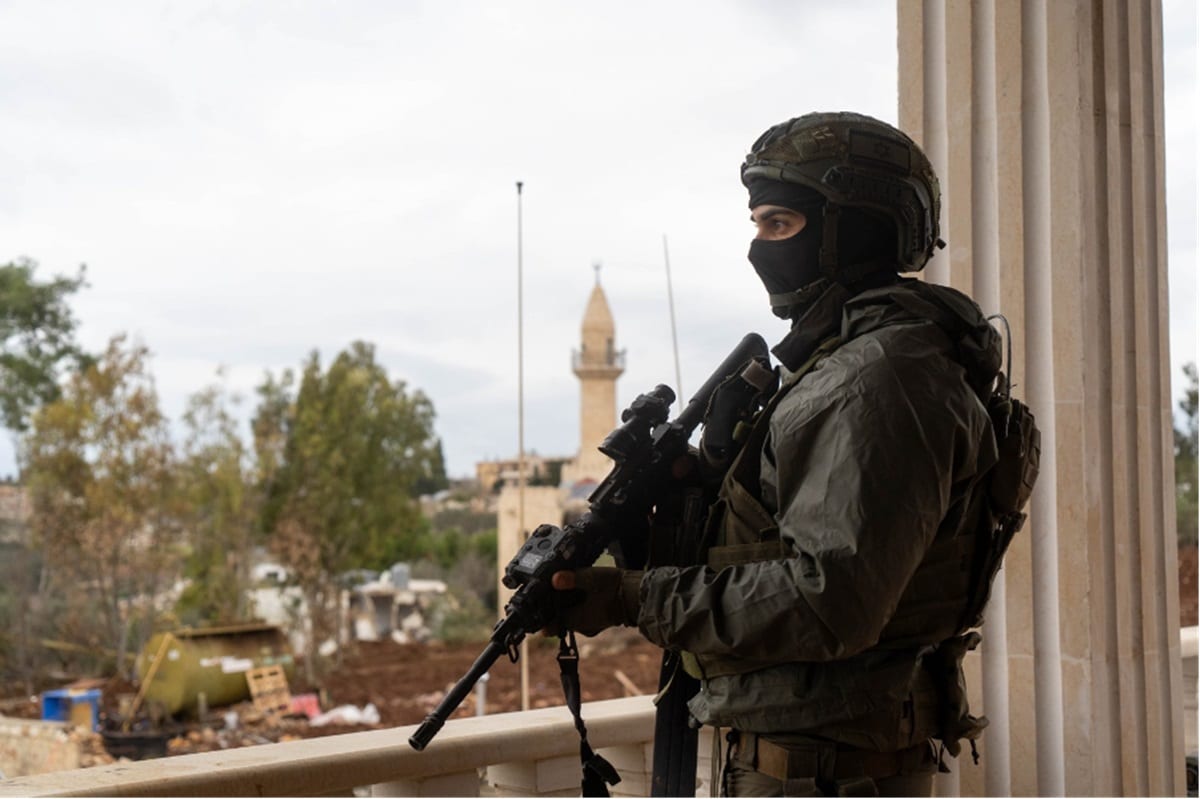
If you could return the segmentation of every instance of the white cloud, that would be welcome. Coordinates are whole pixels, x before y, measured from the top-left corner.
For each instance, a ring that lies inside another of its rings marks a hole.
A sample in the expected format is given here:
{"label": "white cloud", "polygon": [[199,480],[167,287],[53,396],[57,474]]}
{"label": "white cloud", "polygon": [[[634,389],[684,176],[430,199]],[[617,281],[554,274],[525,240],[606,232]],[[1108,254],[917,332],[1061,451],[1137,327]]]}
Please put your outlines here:
{"label": "white cloud", "polygon": [[[209,383],[218,364],[230,367],[230,383],[251,398],[263,371],[296,366],[313,347],[327,360],[354,339],[373,341],[392,374],[433,397],[452,473],[468,474],[478,458],[511,454],[516,448],[515,180],[523,180],[527,443],[542,452],[570,454],[577,445],[577,387],[568,367],[597,260],[630,367],[619,384],[619,402],[674,376],[661,237],[669,236],[685,388],[695,388],[720,356],[751,328],[779,334],[744,257],[748,225],[736,167],[755,135],[769,125],[809,108],[851,108],[896,121],[895,6],[886,0],[850,3],[700,2],[574,4],[533,0],[498,4],[445,0],[434,3],[355,2],[61,3],[26,1],[0,5],[0,259],[31,255],[51,274],[87,262],[92,286],[77,298],[85,344],[97,349],[117,330],[139,334],[151,347],[166,411],[178,415],[187,395]],[[1183,188],[1194,192],[1194,158]],[[1188,4],[1177,0],[1165,6],[1169,16]],[[11,462],[0,444],[0,474]]]}

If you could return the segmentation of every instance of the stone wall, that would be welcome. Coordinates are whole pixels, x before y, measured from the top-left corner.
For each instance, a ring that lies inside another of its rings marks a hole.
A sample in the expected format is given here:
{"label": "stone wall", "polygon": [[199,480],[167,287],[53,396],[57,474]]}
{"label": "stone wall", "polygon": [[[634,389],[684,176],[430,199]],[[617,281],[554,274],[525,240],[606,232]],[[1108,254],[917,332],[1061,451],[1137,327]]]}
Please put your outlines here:
{"label": "stone wall", "polygon": [[23,527],[29,516],[30,509],[27,493],[22,486],[9,483],[0,483],[0,543],[17,543],[21,541]]}
{"label": "stone wall", "polygon": [[78,768],[82,765],[80,739],[81,735],[89,735],[66,723],[12,718],[0,716],[0,771],[4,778],[10,778]]}
{"label": "stone wall", "polygon": [[30,509],[28,495],[23,486],[12,484],[0,484],[0,519],[16,521],[23,521],[28,517]]}
{"label": "stone wall", "polygon": [[[560,489],[553,487],[525,486],[523,498],[518,486],[505,486],[500,493],[497,518],[497,574],[500,609],[513,592],[499,583],[505,567],[524,542],[526,535],[542,523],[559,525],[563,523],[562,499]],[[522,505],[524,513],[524,524],[521,523]]]}

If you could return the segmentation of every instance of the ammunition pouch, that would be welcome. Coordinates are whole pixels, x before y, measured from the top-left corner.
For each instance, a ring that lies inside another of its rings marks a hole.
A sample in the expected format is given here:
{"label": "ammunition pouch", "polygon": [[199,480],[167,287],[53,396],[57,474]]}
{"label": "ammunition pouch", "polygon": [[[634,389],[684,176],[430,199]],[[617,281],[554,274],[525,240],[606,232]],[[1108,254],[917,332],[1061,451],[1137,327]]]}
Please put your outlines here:
{"label": "ammunition pouch", "polygon": [[979,626],[983,621],[983,614],[990,596],[992,583],[1009,545],[1026,520],[1024,509],[1030,498],[1040,470],[1040,433],[1032,413],[1024,404],[1001,393],[995,393],[989,399],[988,410],[996,437],[998,460],[985,477],[986,492],[981,492],[982,516],[977,536],[979,540],[971,568],[971,595],[959,625],[960,631]]}
{"label": "ammunition pouch", "polygon": [[938,730],[936,736],[951,755],[957,757],[961,751],[961,740],[976,741],[988,724],[987,717],[977,717],[970,714],[965,680],[962,665],[967,652],[976,648],[982,639],[978,632],[970,632],[944,641],[923,659],[922,663],[932,680],[939,699]]}

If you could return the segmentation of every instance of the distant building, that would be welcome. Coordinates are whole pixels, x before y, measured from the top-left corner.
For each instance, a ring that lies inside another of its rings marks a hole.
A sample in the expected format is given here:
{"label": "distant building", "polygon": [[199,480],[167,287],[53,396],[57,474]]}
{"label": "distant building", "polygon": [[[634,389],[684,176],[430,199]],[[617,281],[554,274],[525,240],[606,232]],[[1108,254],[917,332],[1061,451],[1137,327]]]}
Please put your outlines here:
{"label": "distant building", "polygon": [[605,477],[611,468],[611,460],[597,449],[616,424],[616,382],[625,369],[625,352],[615,347],[615,323],[600,283],[598,270],[597,278],[586,308],[581,329],[581,347],[572,353],[572,368],[580,383],[580,447],[574,462],[565,467],[562,482],[569,486],[585,480],[599,481]]}
{"label": "distant building", "polygon": [[398,563],[389,570],[344,592],[342,601],[349,624],[343,632],[344,640],[378,641],[388,637],[398,643],[421,642],[429,640],[434,635],[429,623],[437,602],[447,596],[447,585],[439,580],[412,578],[408,564]]}
{"label": "distant building", "polygon": [[[517,484],[520,472],[519,458],[513,458],[488,460],[476,463],[476,479],[483,490],[497,492],[504,484]],[[535,453],[527,453],[524,462],[524,468],[526,483],[536,485],[557,485],[561,482],[564,468],[572,462],[573,458],[561,456],[553,457],[541,456]]]}
{"label": "distant building", "polygon": [[28,493],[24,487],[18,484],[5,482],[0,484],[0,543],[16,543],[22,540],[21,536],[31,513],[31,506]]}
{"label": "distant building", "polygon": [[[517,458],[477,463],[477,476],[482,486],[501,485],[497,505],[497,539],[498,577],[530,531],[541,523],[562,524],[567,517],[577,515],[586,505],[586,499],[594,488],[610,471],[612,462],[597,449],[616,424],[616,381],[625,369],[625,351],[617,349],[614,319],[599,280],[598,267],[597,278],[587,303],[582,321],[580,347],[572,352],[572,369],[580,381],[580,446],[573,458],[548,458],[532,455],[525,456],[525,487],[519,485],[519,464]],[[499,593],[502,603],[510,592],[501,585]],[[559,471],[559,480],[547,479],[556,467]]]}
{"label": "distant building", "polygon": [[[339,604],[346,624],[342,627],[340,645],[352,640],[376,641],[388,637],[399,643],[428,640],[432,635],[428,621],[434,604],[448,593],[444,581],[412,578],[409,564],[398,563],[382,572],[363,570],[342,574]],[[252,574],[254,585],[248,592],[255,618],[284,629],[294,650],[305,651],[312,626],[306,599],[300,587],[290,583],[291,575],[287,567],[270,561],[255,565]],[[332,642],[324,641],[321,646],[333,646]]]}

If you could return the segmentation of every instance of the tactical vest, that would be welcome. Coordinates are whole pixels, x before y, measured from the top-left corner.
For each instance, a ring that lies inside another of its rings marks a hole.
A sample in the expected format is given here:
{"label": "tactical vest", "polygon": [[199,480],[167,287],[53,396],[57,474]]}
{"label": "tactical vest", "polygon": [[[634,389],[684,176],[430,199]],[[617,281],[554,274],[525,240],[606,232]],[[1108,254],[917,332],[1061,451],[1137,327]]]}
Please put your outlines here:
{"label": "tactical vest", "polygon": [[[769,427],[770,418],[783,396],[842,342],[840,337],[834,336],[825,340],[804,363],[784,380],[756,419],[738,454],[725,474],[716,502],[709,512],[703,538],[708,544],[705,561],[708,568],[718,572],[728,566],[783,558],[786,554],[774,516],[760,501],[758,487],[759,461]],[[683,667],[691,676],[702,679],[750,672],[794,660],[785,656],[771,661],[682,652]]]}
{"label": "tactical vest", "polygon": [[[968,374],[968,382],[990,417],[994,442],[983,441],[973,483],[954,486],[950,506],[874,649],[913,651],[923,665],[911,686],[910,703],[927,708],[934,714],[907,734],[939,738],[948,752],[957,757],[966,738],[973,744],[988,722],[970,713],[962,664],[966,653],[977,646],[982,637],[971,629],[981,625],[992,583],[1011,540],[1026,519],[1023,512],[1039,472],[1040,436],[1030,409],[1011,397],[1010,384],[1004,374]],[[718,571],[732,565],[793,556],[782,541],[774,515],[761,501],[760,464],[772,414],[786,393],[842,343],[836,336],[828,340],[785,381],[757,417],[743,445],[723,477],[717,500],[709,510],[702,540],[706,549],[697,560]],[[744,674],[797,661],[783,651],[773,661],[684,653],[683,666],[694,677],[709,679]],[[926,318],[936,321],[960,355],[953,360],[966,364],[963,354],[971,344],[966,322],[953,313],[938,296],[904,300]],[[874,746],[894,749],[911,744],[911,738],[881,719],[866,722]],[[820,732],[839,741],[840,727]]]}
{"label": "tactical vest", "polygon": [[[978,620],[968,619],[981,593],[986,603],[987,586],[980,589],[978,564],[981,538],[975,531],[992,525],[986,491],[979,490],[978,480],[956,488],[949,510],[875,646],[892,649],[927,647],[931,649],[964,631]],[[842,343],[839,337],[826,340],[807,362],[789,376],[757,418],[743,447],[726,474],[707,522],[703,539],[710,543],[704,562],[715,572],[732,565],[789,557],[773,514],[763,503],[759,491],[760,461],[772,414],[785,394]],[[701,679],[746,673],[796,660],[782,651],[775,660],[758,660],[718,655],[684,653],[685,670]],[[977,475],[986,476],[996,461],[978,464]],[[981,449],[981,456],[996,452],[986,447]],[[985,577],[989,586],[992,574]]]}

